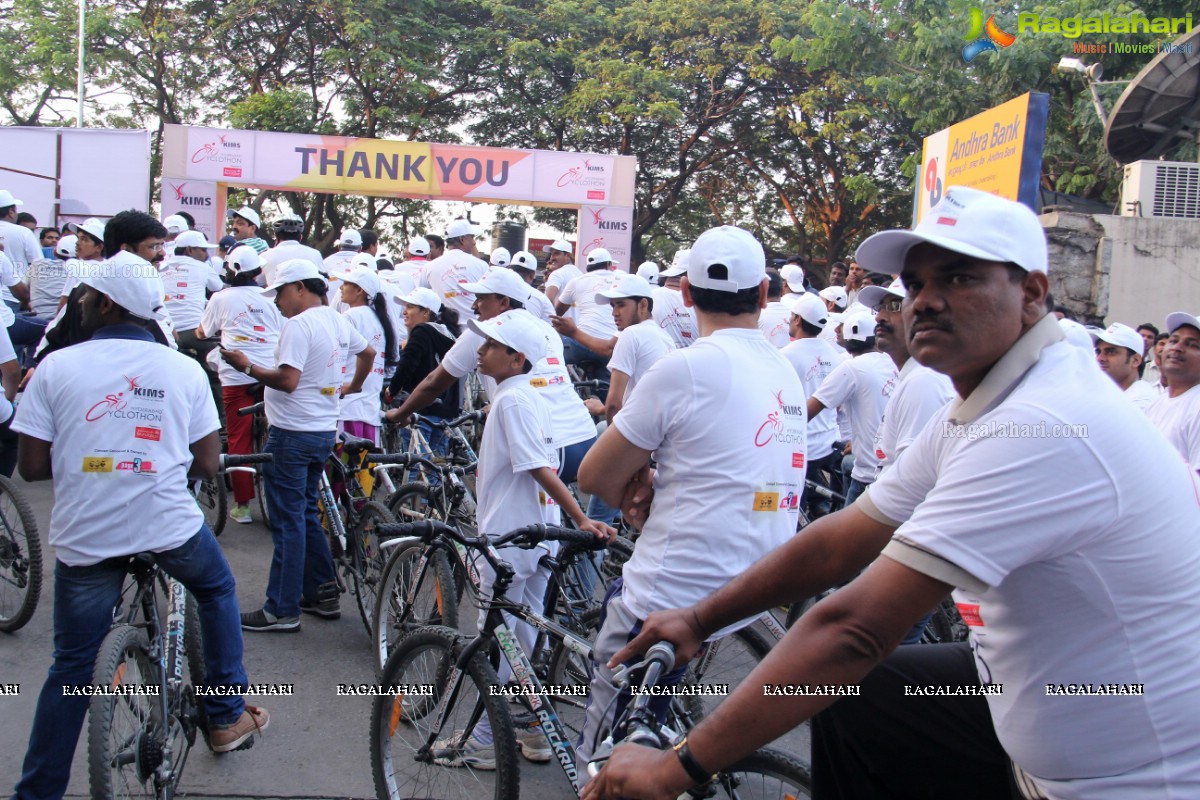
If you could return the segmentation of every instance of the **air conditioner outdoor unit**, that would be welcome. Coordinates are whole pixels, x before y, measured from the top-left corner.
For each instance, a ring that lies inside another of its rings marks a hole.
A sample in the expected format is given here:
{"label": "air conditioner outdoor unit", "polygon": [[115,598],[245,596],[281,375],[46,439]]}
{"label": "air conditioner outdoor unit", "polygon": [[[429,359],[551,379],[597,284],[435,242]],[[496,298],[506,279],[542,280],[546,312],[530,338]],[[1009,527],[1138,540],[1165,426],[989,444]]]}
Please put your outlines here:
{"label": "air conditioner outdoor unit", "polygon": [[1126,216],[1180,218],[1200,219],[1200,163],[1148,160],[1144,160],[1125,165],[1122,194],[1121,215]]}

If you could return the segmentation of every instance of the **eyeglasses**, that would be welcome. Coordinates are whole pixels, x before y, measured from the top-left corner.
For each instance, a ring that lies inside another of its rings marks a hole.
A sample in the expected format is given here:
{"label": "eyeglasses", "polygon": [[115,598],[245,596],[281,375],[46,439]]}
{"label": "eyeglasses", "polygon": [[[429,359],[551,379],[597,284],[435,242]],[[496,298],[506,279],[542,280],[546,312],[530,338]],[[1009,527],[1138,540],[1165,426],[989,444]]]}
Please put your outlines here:
{"label": "eyeglasses", "polygon": [[879,307],[880,311],[891,313],[900,312],[903,302],[903,298],[888,298],[881,303]]}

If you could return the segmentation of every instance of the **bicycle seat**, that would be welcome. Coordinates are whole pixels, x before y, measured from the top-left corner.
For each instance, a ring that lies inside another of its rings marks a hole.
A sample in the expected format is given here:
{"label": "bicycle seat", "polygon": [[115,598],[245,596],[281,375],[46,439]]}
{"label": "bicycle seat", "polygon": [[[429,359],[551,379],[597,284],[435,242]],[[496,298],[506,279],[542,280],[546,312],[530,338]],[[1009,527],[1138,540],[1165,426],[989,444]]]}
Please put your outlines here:
{"label": "bicycle seat", "polygon": [[369,440],[342,433],[339,438],[344,447],[344,451],[352,455],[358,455],[362,453],[376,449],[377,445],[373,442]]}
{"label": "bicycle seat", "polygon": [[151,552],[143,552],[133,555],[130,559],[128,570],[129,572],[135,575],[142,575],[146,574],[156,566],[155,554]]}

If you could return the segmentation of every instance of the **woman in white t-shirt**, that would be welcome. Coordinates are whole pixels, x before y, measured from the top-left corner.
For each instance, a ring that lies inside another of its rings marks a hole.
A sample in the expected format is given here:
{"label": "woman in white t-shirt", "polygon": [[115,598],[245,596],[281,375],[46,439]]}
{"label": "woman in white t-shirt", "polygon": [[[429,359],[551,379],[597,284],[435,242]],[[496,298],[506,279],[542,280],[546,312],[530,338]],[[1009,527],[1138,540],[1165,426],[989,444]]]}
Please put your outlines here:
{"label": "woman in white t-shirt", "polygon": [[[381,401],[386,365],[396,359],[396,338],[388,310],[388,295],[383,293],[380,280],[374,271],[360,266],[349,273],[341,273],[331,276],[342,281],[341,293],[343,302],[349,307],[344,313],[344,317],[363,337],[376,352],[373,365],[360,393],[343,398],[339,410],[339,431],[378,443],[378,431],[381,414]],[[356,357],[348,353],[346,363],[348,369]]]}

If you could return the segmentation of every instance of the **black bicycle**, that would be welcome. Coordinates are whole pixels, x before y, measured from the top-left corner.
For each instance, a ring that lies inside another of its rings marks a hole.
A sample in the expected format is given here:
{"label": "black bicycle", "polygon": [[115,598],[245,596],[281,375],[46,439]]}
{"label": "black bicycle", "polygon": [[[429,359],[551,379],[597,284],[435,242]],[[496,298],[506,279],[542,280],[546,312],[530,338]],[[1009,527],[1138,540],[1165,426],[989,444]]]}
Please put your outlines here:
{"label": "black bicycle", "polygon": [[0,631],[12,632],[21,628],[31,619],[39,600],[42,581],[42,550],[35,516],[27,500],[11,480],[0,475]]}

